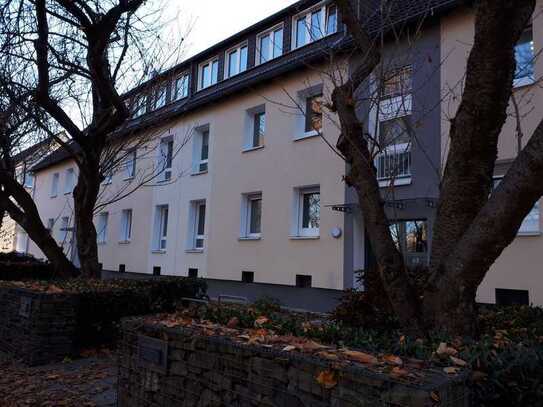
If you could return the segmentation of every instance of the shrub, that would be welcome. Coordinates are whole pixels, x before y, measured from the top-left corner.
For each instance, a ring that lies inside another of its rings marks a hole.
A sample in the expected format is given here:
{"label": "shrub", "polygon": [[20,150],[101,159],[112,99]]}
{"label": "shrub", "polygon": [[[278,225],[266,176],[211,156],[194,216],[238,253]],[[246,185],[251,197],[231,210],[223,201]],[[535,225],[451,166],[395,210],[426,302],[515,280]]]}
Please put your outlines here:
{"label": "shrub", "polygon": [[53,268],[50,263],[39,260],[30,255],[16,252],[12,252],[8,253],[0,253],[0,280],[7,281],[17,281],[38,279],[43,280],[52,279],[54,276]]}

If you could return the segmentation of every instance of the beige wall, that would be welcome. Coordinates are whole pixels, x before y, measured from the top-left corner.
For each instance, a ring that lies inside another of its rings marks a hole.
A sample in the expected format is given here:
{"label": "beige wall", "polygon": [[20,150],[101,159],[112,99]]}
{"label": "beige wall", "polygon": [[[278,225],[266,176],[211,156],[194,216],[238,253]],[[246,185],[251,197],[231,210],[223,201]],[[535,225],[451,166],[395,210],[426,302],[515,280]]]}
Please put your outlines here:
{"label": "beige wall", "polygon": [[[342,180],[344,162],[336,156],[319,136],[297,141],[304,119],[290,99],[306,88],[324,83],[321,75],[307,71],[298,73],[183,116],[160,129],[154,129],[156,141],[165,136],[174,137],[174,150],[179,149],[185,139],[201,126],[210,126],[209,173],[191,176],[195,137],[190,138],[174,159],[172,182],[150,185],[103,210],[109,213],[108,238],[106,244],[99,246],[100,259],[105,269],[117,270],[120,263],[126,265],[129,272],[151,273],[154,266],[161,266],[162,274],[187,275],[189,268],[197,268],[201,277],[241,281],[241,271],[254,271],[255,282],[294,285],[296,274],[312,275],[314,287],[343,289],[343,238],[335,239],[330,236],[330,230],[335,227],[343,228],[343,215],[330,209],[327,205],[344,203],[345,185]],[[321,225],[319,239],[297,240],[290,238],[293,215],[294,187],[319,185],[321,190]],[[72,209],[72,197],[61,194],[56,198],[50,198],[51,179],[53,172],[60,172],[62,189],[64,172],[72,163],[63,163],[38,174],[36,185],[36,199],[43,219],[63,216]],[[258,192],[263,194],[262,239],[258,241],[239,241],[242,193]],[[190,203],[196,200],[206,200],[206,242],[204,251],[196,253],[187,249]],[[242,152],[248,117],[247,110],[265,104],[266,112],[265,147],[257,151]],[[160,252],[153,251],[155,209],[157,205],[169,205],[167,250]],[[118,244],[121,210],[133,208],[133,238],[129,244]],[[324,132],[329,141],[335,145],[339,130],[330,120],[325,119]],[[116,174],[110,187],[114,190],[124,182],[121,175]]]}
{"label": "beige wall", "polygon": [[[543,235],[520,236],[505,250],[492,267],[478,291],[478,300],[482,302],[495,302],[495,289],[500,288],[529,290],[530,300],[533,304],[543,305],[543,270],[541,266],[541,253],[543,249]],[[448,146],[449,119],[454,116],[460,100],[467,59],[474,36],[474,19],[473,10],[464,9],[442,19],[441,35],[442,51],[442,65],[441,69],[443,98],[442,121],[442,145],[443,157],[446,157]],[[543,90],[538,84],[515,89],[515,96],[519,104],[522,120],[522,125],[526,138],[523,142],[524,146],[529,136],[543,117]],[[512,104],[509,109],[510,116],[503,130],[499,141],[498,162],[506,162],[515,158],[517,154],[517,139],[515,135],[516,122]],[[543,1],[538,0],[533,23],[533,35],[536,55],[541,52],[543,45]],[[535,78],[543,77],[543,59],[537,58],[535,65]],[[543,232],[543,223],[540,228]]]}

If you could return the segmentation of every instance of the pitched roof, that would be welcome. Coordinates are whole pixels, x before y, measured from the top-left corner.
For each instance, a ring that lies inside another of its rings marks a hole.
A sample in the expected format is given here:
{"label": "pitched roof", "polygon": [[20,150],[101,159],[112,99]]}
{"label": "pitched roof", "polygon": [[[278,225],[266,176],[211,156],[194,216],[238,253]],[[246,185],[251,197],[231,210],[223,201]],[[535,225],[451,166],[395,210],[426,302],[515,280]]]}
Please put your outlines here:
{"label": "pitched roof", "polygon": [[[349,47],[349,38],[338,33],[299,49],[286,52],[281,56],[264,64],[251,67],[241,74],[223,81],[206,89],[198,91],[186,98],[170,103],[159,109],[129,121],[117,133],[121,136],[143,130],[156,124],[171,120],[190,111],[266,82],[286,73],[306,67],[308,63],[314,62],[325,57],[330,47],[337,48]],[[359,0],[361,21],[365,21],[369,34],[375,34],[384,30],[387,31],[393,26],[439,17],[467,1],[461,0]],[[188,70],[194,63],[201,62],[247,38],[249,34],[259,33],[288,17],[306,9],[321,0],[301,0],[262,20],[175,66],[157,75],[151,79],[126,93],[125,97],[130,97],[155,83],[170,77],[175,73]],[[60,147],[32,168],[38,171],[69,158],[70,154]]]}

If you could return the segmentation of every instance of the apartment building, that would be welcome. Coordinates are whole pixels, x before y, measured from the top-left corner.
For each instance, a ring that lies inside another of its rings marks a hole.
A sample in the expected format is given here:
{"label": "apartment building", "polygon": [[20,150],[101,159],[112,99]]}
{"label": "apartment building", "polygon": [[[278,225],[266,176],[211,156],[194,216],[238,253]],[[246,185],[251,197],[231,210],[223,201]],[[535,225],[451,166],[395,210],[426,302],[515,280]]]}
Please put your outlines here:
{"label": "apartment building", "polygon": [[[151,140],[146,145],[128,144],[125,164],[104,181],[102,203],[96,214],[100,260],[105,270],[142,274],[196,276],[208,279],[211,295],[239,295],[251,300],[267,295],[295,308],[328,310],[346,288],[359,287],[356,271],[374,266],[355,193],[344,184],[345,164],[331,148],[340,136],[336,118],[321,107],[333,88],[334,73],[347,69],[347,55],[330,61],[330,48],[348,49],[349,42],[334,2],[302,0],[148,81],[128,94],[134,116],[126,130]],[[369,134],[381,139],[401,128],[414,132],[412,142],[399,139],[377,157],[376,165],[394,235],[412,267],[427,261],[443,162],[447,153],[448,116],[455,112],[473,30],[473,9],[453,0],[406,0],[386,18],[406,29],[425,21],[414,37],[400,41],[387,39],[383,57],[387,77],[377,104],[360,103],[360,115],[366,119]],[[543,283],[538,284],[537,250],[542,243],[538,205],[520,230],[518,238],[496,263],[478,292],[480,302],[528,301],[543,305]],[[58,241],[74,254],[71,190],[78,168],[60,149],[35,167],[35,196],[43,218]],[[542,36],[536,16],[519,46],[518,57],[524,68],[520,69],[516,92],[540,97],[533,80],[542,69],[536,58]],[[497,179],[516,155],[513,121],[503,129]],[[108,203],[108,199],[158,167],[157,177],[119,201]],[[379,28],[379,6],[362,2],[359,11],[367,20],[371,31]],[[531,108],[525,134],[543,116],[533,98],[526,98],[522,108]],[[29,252],[41,255],[31,242]]]}

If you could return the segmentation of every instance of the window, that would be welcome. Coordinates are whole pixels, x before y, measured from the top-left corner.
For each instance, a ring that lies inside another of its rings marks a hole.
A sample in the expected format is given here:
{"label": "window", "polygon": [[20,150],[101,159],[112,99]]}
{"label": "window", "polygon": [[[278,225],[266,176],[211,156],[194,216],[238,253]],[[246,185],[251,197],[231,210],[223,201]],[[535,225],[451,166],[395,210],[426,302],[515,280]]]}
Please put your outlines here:
{"label": "window", "polygon": [[168,220],[169,210],[168,205],[160,205],[156,207],[155,216],[155,234],[154,251],[165,251],[167,247]]}
{"label": "window", "polygon": [[162,107],[166,104],[167,92],[167,85],[162,84],[157,87],[157,88],[155,92],[154,103],[154,109],[158,109]]}
{"label": "window", "polygon": [[191,278],[197,278],[198,276],[198,269],[196,268],[189,268],[188,271],[188,277]]}
{"label": "window", "polygon": [[254,272],[244,271],[242,271],[242,282],[245,283],[254,283]]}
{"label": "window", "polygon": [[61,219],[61,223],[59,231],[59,243],[63,244],[67,242],[68,241],[69,225],[70,221],[69,217],[62,217]]}
{"label": "window", "polygon": [[219,63],[217,58],[209,61],[201,65],[200,66],[199,89],[201,90],[213,85],[218,82],[218,67]]}
{"label": "window", "polygon": [[136,149],[131,149],[133,150],[128,151],[125,157],[124,162],[125,179],[130,179],[135,177],[136,173],[136,169],[137,153]]}
{"label": "window", "polygon": [[191,225],[190,223],[189,244],[189,250],[201,250],[204,248],[205,240],[205,227],[206,205],[205,201],[195,201],[191,203],[190,213]]}
{"label": "window", "polygon": [[257,37],[257,58],[258,64],[264,63],[280,56],[283,54],[283,26],[280,26],[262,34]]}
{"label": "window", "polygon": [[144,114],[147,110],[147,99],[145,95],[139,95],[135,97],[133,104],[133,117],[136,118]]}
{"label": "window", "polygon": [[529,305],[529,290],[501,289],[495,289],[496,305],[506,306],[515,305]]}
{"label": "window", "polygon": [[376,158],[375,163],[377,170],[377,177],[381,182],[381,186],[389,186],[389,180],[394,180],[395,185],[407,184],[411,182],[411,142],[414,136],[411,114],[412,114],[412,69],[410,65],[386,73],[382,82],[382,100],[378,107],[377,120],[379,121],[378,132],[376,139],[378,144],[379,153]]}
{"label": "window", "polygon": [[312,276],[306,275],[296,275],[296,287],[301,288],[311,288],[312,284]]}
{"label": "window", "polygon": [[196,131],[194,143],[194,149],[193,170],[193,174],[199,174],[208,172],[209,154],[209,136],[210,134],[208,126]]}
{"label": "window", "polygon": [[320,187],[315,187],[313,188],[300,188],[295,190],[296,192],[295,199],[296,197],[296,228],[294,236],[305,237],[318,237],[320,232]]}
{"label": "window", "polygon": [[253,123],[252,140],[251,147],[255,148],[263,145],[263,138],[265,134],[266,124],[266,116],[265,112],[260,112],[253,115]]}
{"label": "window", "polygon": [[64,194],[71,194],[73,191],[75,183],[75,173],[73,168],[70,168],[66,170],[65,175]]}
{"label": "window", "polygon": [[173,151],[173,143],[174,143],[172,138],[169,138],[161,140],[160,144],[159,167],[159,171],[162,171],[161,176],[161,181],[169,181],[172,177]]}
{"label": "window", "polygon": [[305,129],[306,133],[320,132],[322,129],[322,120],[323,116],[322,111],[322,94],[312,95],[314,96],[307,97],[306,102]]}
{"label": "window", "polygon": [[426,220],[402,220],[391,224],[390,229],[391,235],[398,249],[403,254],[408,267],[414,267],[426,264],[428,256],[428,225]]}
{"label": "window", "polygon": [[411,176],[411,153],[410,149],[411,145],[412,129],[410,116],[405,116],[381,122],[379,130],[379,141],[381,153],[377,159],[377,174],[379,180],[395,179]]}
{"label": "window", "polygon": [[109,215],[107,212],[103,212],[98,215],[97,226],[97,242],[100,244],[105,244],[107,241],[108,221]]}
{"label": "window", "polygon": [[242,217],[241,232],[241,238],[252,238],[256,239],[261,237],[261,232],[262,199],[262,194],[257,193],[255,194],[249,194],[243,195]]}
{"label": "window", "polygon": [[[537,201],[532,209],[525,218],[522,223],[517,233],[520,236],[529,236],[540,235],[541,231],[540,226],[540,203],[541,202]],[[503,177],[495,177],[494,182],[493,189],[497,188]]]}
{"label": "window", "polygon": [[54,218],[49,218],[47,221],[47,229],[51,235],[53,233],[54,228],[55,220]]}
{"label": "window", "polygon": [[248,56],[248,49],[246,44],[237,47],[226,52],[226,65],[227,67],[225,77],[226,78],[232,77],[247,70]]}
{"label": "window", "polygon": [[382,98],[389,98],[404,95],[410,94],[412,91],[412,66],[408,65],[385,73],[383,78],[382,93]]}
{"label": "window", "polygon": [[34,187],[34,176],[31,172],[25,171],[24,174],[24,182],[23,184],[26,188],[31,189]]}
{"label": "window", "polygon": [[188,96],[189,92],[189,74],[183,74],[174,81],[172,91],[172,101],[182,99]]}
{"label": "window", "polygon": [[132,210],[130,209],[126,209],[121,211],[121,220],[120,241],[123,242],[128,242],[131,240],[132,226]]}
{"label": "window", "polygon": [[113,175],[113,169],[111,168],[106,168],[104,174],[104,179],[102,182],[103,185],[107,185],[112,183]]}
{"label": "window", "polygon": [[337,30],[337,7],[333,6],[321,6],[296,17],[293,26],[293,38],[295,38],[295,48],[298,48],[320,39],[327,35],[334,34]]}
{"label": "window", "polygon": [[514,86],[524,86],[535,82],[534,69],[535,54],[534,49],[533,34],[531,27],[525,30],[515,48],[516,69],[514,79]]}
{"label": "window", "polygon": [[59,182],[60,174],[58,173],[54,173],[52,176],[51,189],[50,193],[50,197],[55,198],[58,194]]}

